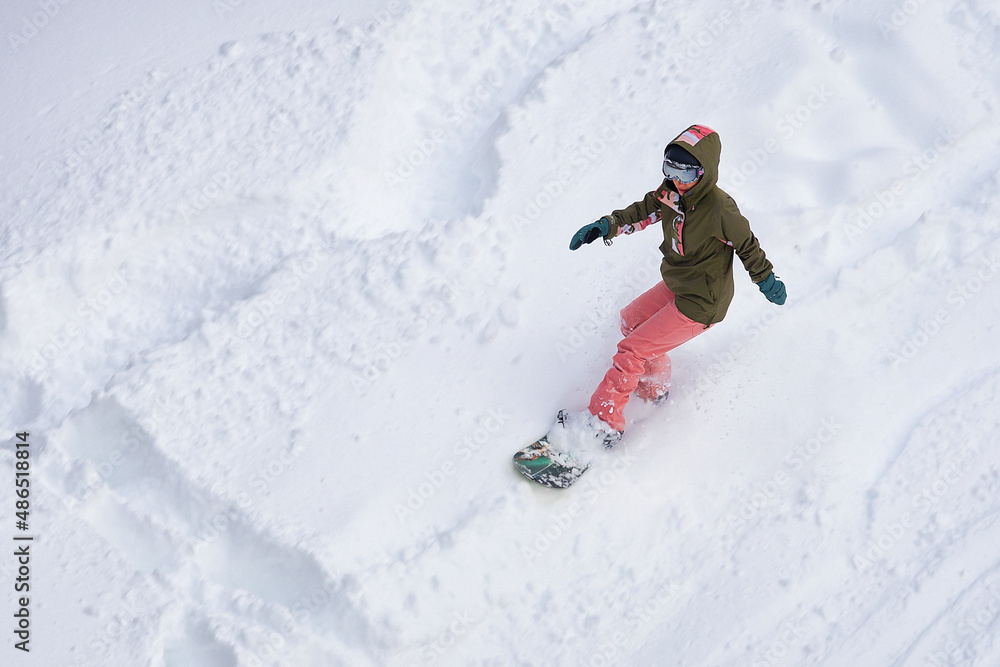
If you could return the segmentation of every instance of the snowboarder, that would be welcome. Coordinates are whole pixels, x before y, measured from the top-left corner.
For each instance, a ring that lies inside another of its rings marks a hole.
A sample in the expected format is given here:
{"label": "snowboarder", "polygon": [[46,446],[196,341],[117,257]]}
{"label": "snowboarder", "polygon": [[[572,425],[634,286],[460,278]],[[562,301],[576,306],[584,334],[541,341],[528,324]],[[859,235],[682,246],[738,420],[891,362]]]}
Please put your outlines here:
{"label": "snowboarder", "polygon": [[581,228],[571,239],[571,251],[602,237],[609,246],[612,238],[644,229],[659,222],[663,231],[661,281],[621,310],[621,329],[624,337],[617,347],[612,366],[590,399],[589,410],[573,415],[561,413],[558,428],[579,427],[596,435],[609,448],[619,441],[625,428],[623,410],[633,392],[642,399],[657,404],[665,399],[669,390],[671,366],[667,353],[723,320],[734,294],[733,255],[738,255],[748,273],[767,299],[780,306],[786,301],[785,285],[773,274],[773,268],[733,199],[717,186],[721,148],[720,136],[708,127],[694,124],[666,146],[663,163],[664,182],[641,200]]}

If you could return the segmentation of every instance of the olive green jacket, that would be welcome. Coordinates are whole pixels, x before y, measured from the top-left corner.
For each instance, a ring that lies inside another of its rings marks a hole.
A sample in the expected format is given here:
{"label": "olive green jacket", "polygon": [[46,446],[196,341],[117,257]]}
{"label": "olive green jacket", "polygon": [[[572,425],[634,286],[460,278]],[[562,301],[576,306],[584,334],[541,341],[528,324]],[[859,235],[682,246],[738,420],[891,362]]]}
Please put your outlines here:
{"label": "olive green jacket", "polygon": [[657,189],[646,194],[643,199],[611,214],[609,238],[638,231],[655,222],[661,222],[665,241],[659,246],[662,253],[661,274],[666,285],[676,296],[677,309],[690,319],[708,326],[723,320],[734,295],[733,254],[738,255],[754,283],[759,283],[771,274],[772,266],[733,199],[717,186],[722,141],[716,132],[702,126],[693,126],[670,143],[680,145],[697,158],[705,170],[696,186],[680,197],[672,182],[665,180]]}

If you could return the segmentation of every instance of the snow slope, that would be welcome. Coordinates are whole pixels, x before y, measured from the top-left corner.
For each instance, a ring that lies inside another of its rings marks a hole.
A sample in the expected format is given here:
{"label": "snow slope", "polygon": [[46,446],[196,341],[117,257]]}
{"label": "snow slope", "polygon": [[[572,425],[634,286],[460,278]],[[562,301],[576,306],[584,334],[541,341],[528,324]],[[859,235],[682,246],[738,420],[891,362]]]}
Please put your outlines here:
{"label": "snow slope", "polygon": [[[60,4],[31,38],[20,36],[45,3],[13,2],[3,18],[1,155],[0,412],[2,535],[13,537],[15,431],[32,433],[32,653],[2,646],[4,665],[1000,665],[1000,447],[999,285],[1000,281],[1000,14],[991,2],[578,2],[506,2],[262,3]],[[675,352],[672,400],[663,408],[629,405],[626,438],[570,492],[554,492],[528,484],[511,468],[511,453],[545,431],[559,408],[582,409],[615,351],[618,309],[657,281],[658,231],[568,251],[577,228],[657,186],[662,145],[694,121],[715,127],[723,138],[722,186],[738,200],[790,293],[785,307],[768,304],[737,265],[737,296],[725,322]],[[15,558],[0,558],[5,614],[14,614]]]}

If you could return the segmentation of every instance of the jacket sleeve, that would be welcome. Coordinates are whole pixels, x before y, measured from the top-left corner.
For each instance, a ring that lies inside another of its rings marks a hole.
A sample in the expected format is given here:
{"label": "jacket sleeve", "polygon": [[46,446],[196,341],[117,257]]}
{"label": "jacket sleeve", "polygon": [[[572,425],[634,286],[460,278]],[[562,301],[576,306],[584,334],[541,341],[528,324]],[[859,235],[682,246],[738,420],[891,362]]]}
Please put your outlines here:
{"label": "jacket sleeve", "polygon": [[734,200],[728,198],[725,203],[722,218],[723,233],[727,242],[732,245],[754,283],[758,283],[767,278],[773,272],[773,267],[750,228],[748,221],[740,212]]}
{"label": "jacket sleeve", "polygon": [[661,203],[657,196],[665,187],[665,182],[660,187],[647,193],[644,198],[622,209],[613,211],[610,216],[611,222],[608,238],[613,238],[621,234],[629,234],[643,229],[654,222],[658,222],[660,218],[660,209]]}

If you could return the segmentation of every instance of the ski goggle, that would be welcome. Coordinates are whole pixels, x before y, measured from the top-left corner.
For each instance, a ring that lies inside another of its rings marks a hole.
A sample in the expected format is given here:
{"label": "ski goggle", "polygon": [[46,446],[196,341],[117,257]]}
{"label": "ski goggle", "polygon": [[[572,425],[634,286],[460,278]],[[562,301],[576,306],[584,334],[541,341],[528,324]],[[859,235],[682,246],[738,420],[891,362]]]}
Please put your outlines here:
{"label": "ski goggle", "polygon": [[683,184],[687,184],[695,181],[703,175],[704,171],[702,167],[686,164],[676,162],[664,157],[663,166],[663,172],[665,177],[669,180],[674,180]]}

